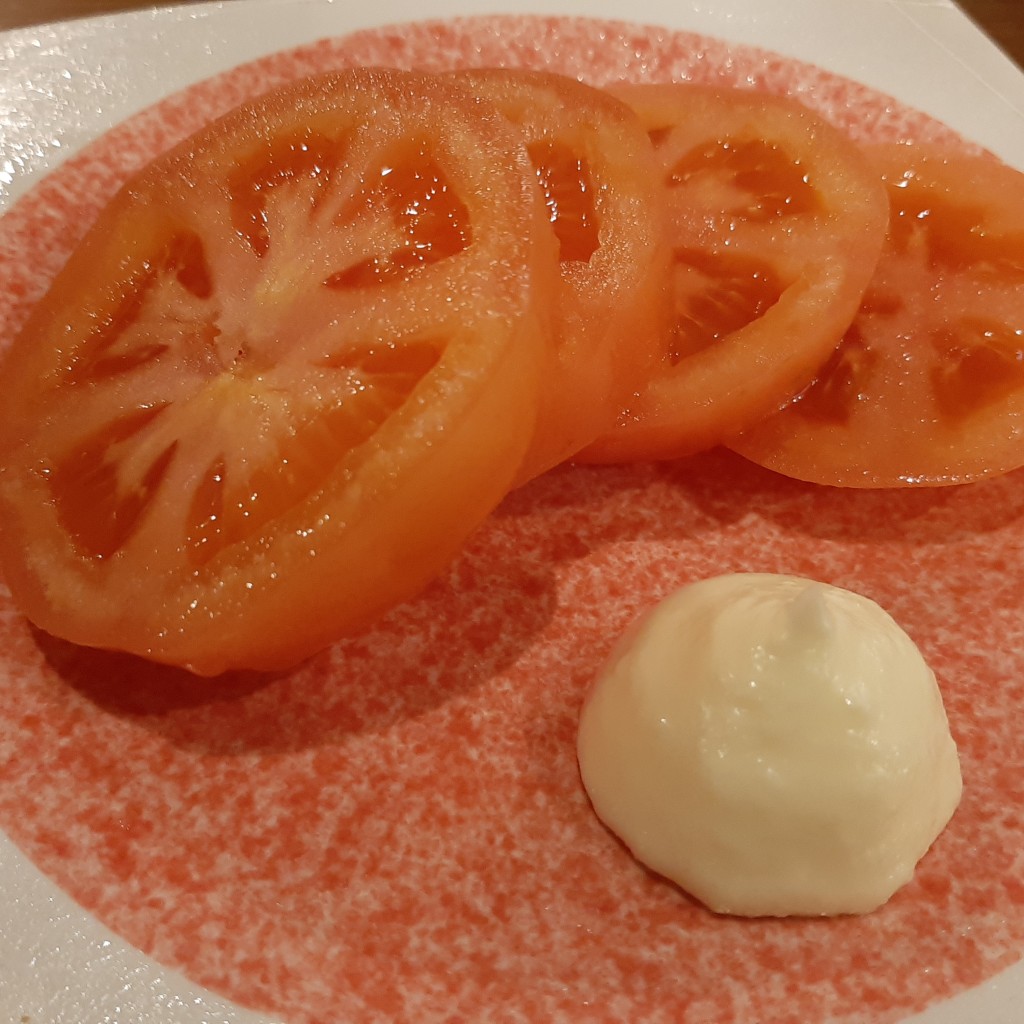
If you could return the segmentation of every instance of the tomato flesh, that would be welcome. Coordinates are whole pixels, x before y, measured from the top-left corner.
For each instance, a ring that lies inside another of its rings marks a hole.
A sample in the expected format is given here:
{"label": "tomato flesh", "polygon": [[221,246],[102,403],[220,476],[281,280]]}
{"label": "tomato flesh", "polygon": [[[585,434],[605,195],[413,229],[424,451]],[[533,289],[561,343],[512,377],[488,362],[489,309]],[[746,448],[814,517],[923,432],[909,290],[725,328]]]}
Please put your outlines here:
{"label": "tomato flesh", "polygon": [[770,263],[756,256],[728,253],[712,253],[680,247],[674,251],[674,297],[677,313],[666,353],[666,361],[671,367],[690,356],[714,346],[748,325],[760,320],[781,298],[786,287]]}
{"label": "tomato flesh", "polygon": [[627,105],[605,92],[566,77],[546,72],[490,69],[460,72],[456,78],[490,101],[520,128],[558,246],[560,271],[552,300],[553,349],[545,375],[536,434],[519,477],[520,483],[565,460],[611,428],[628,395],[642,383],[659,356],[667,328],[669,307],[668,247],[661,228],[654,150],[639,120]]}
{"label": "tomato flesh", "polygon": [[580,454],[580,460],[595,462],[674,458],[708,448],[774,410],[803,388],[835,346],[851,320],[881,247],[885,229],[885,194],[854,144],[794,101],[740,90],[721,90],[682,84],[622,86],[613,90],[635,109],[655,147],[666,226],[672,242],[671,270],[674,317],[656,369],[622,409],[616,425]]}
{"label": "tomato flesh", "polygon": [[839,348],[810,385],[784,409],[730,444],[743,454],[766,466],[802,479],[842,486],[869,487],[955,484],[1006,472],[1024,464],[1024,175],[990,158],[947,154],[923,146],[889,145],[870,150],[878,175],[887,183],[890,200],[890,224],[886,246],[856,318]]}
{"label": "tomato flesh", "polygon": [[510,487],[534,431],[540,373],[548,348],[546,283],[557,270],[557,254],[521,138],[503,118],[450,83],[410,74],[359,70],[314,79],[269,95],[215,123],[134,177],[101,216],[10,348],[3,369],[3,389],[13,399],[0,414],[0,563],[17,603],[43,629],[83,644],[119,648],[211,675],[229,668],[277,668],[297,661],[420,589]]}

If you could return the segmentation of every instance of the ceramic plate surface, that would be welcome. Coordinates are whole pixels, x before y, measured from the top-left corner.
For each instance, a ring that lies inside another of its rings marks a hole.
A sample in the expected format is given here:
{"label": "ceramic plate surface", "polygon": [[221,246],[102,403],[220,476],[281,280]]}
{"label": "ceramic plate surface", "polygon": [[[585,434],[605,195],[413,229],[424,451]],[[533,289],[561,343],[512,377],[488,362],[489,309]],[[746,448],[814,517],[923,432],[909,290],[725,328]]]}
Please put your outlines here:
{"label": "ceramic plate surface", "polygon": [[[719,451],[674,467],[562,468],[508,498],[443,578],[376,627],[281,678],[213,684],[118,656],[76,650],[31,631],[0,592],[0,1019],[29,1024],[352,1024],[363,1021],[670,1021],[680,1024],[1017,1023],[1024,991],[1024,786],[1011,766],[1024,763],[1024,741],[1013,711],[1024,699],[1024,475],[931,493],[832,492],[775,477]],[[17,323],[96,210],[132,168],[228,106],[280,80],[341,63],[451,64],[508,62],[549,66],[595,80],[688,78],[796,93],[864,138],[961,136],[1024,170],[1024,77],[949,3],[906,0],[721,0],[538,3],[246,0],[41,26],[0,36],[0,323]],[[906,627],[935,667],[964,764],[965,801],[908,886],[876,915],[829,921],[739,921],[715,917],[639,867],[592,817],[574,765],[575,718],[586,686],[616,636],[637,613],[685,581],[738,569],[814,576],[873,596]]]}

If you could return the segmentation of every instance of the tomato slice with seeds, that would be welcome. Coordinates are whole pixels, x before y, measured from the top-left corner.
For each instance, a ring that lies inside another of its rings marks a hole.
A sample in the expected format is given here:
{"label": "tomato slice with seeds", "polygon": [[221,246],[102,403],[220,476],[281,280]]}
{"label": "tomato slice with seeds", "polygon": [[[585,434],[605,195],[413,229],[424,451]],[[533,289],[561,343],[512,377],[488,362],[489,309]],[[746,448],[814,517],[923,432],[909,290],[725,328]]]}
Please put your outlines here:
{"label": "tomato slice with seeds", "polygon": [[951,154],[921,145],[892,145],[871,148],[871,159],[888,188],[891,212],[887,244],[858,314],[839,349],[810,386],[787,407],[730,445],[747,457],[782,473],[815,482],[853,487],[937,486],[969,482],[1024,466],[1024,174],[988,157]]}
{"label": "tomato slice with seeds", "polygon": [[424,586],[509,488],[532,436],[546,347],[547,281],[557,272],[556,253],[519,134],[497,113],[452,84],[411,74],[362,70],[324,76],[270,94],[218,121],[132,179],[102,214],[11,346],[2,370],[6,405],[0,413],[0,560],[18,606],[41,628],[80,644],[121,649],[211,675],[230,668],[276,669],[301,659]]}
{"label": "tomato slice with seeds", "polygon": [[795,101],[751,92],[678,84],[623,86],[613,90],[636,110],[656,149],[667,227],[671,235],[674,320],[652,377],[625,407],[615,427],[582,452],[581,461],[601,462],[679,457],[704,449],[764,417],[798,392],[829,356],[852,319],[880,251],[885,231],[886,203],[884,191],[854,143]]}
{"label": "tomato slice with seeds", "polygon": [[564,76],[538,71],[489,69],[458,72],[457,79],[498,107],[522,131],[559,249],[561,271],[553,301],[554,348],[543,387],[537,432],[520,476],[521,482],[565,460],[611,428],[628,396],[645,380],[660,355],[669,315],[669,251],[661,223],[654,151],[640,121],[626,104],[603,91]]}

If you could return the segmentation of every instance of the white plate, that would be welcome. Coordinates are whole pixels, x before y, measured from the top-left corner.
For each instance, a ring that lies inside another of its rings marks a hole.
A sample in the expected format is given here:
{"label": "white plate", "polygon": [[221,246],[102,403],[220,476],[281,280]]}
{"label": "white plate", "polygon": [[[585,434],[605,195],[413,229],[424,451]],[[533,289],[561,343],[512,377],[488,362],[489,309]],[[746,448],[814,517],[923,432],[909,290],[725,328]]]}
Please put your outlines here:
{"label": "white plate", "polygon": [[[67,155],[122,119],[185,85],[270,52],[373,25],[438,16],[489,13],[555,13],[615,17],[693,31],[766,48],[851,77],[931,114],[1024,170],[1024,76],[949,3],[938,0],[734,0],[635,0],[628,5],[607,0],[502,0],[384,0],[360,5],[334,0],[249,0],[90,19],[0,34],[0,211],[6,208]],[[232,1006],[141,955],[76,906],[0,835],[0,1019],[29,1024],[213,1024],[255,1024],[269,1020]],[[923,1024],[961,1024],[968,1019],[1003,1024],[1019,1021],[1024,992],[1024,967],[1016,965],[982,986],[913,1018]]]}

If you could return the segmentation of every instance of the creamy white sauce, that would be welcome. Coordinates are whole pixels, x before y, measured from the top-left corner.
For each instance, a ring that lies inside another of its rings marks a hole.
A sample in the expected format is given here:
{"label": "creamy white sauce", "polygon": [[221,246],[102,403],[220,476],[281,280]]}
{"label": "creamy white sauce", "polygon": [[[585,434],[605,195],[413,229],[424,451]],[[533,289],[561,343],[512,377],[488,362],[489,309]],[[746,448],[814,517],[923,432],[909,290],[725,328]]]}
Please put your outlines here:
{"label": "creamy white sauce", "polygon": [[884,610],[864,596],[799,577],[764,574],[733,574],[705,580],[674,593],[648,613],[624,636],[587,697],[580,719],[578,753],[582,778],[597,814],[645,865],[672,880],[714,911],[739,915],[827,915],[873,911],[911,878],[916,865],[948,822],[961,797],[960,765],[936,680],[914,643]]}

